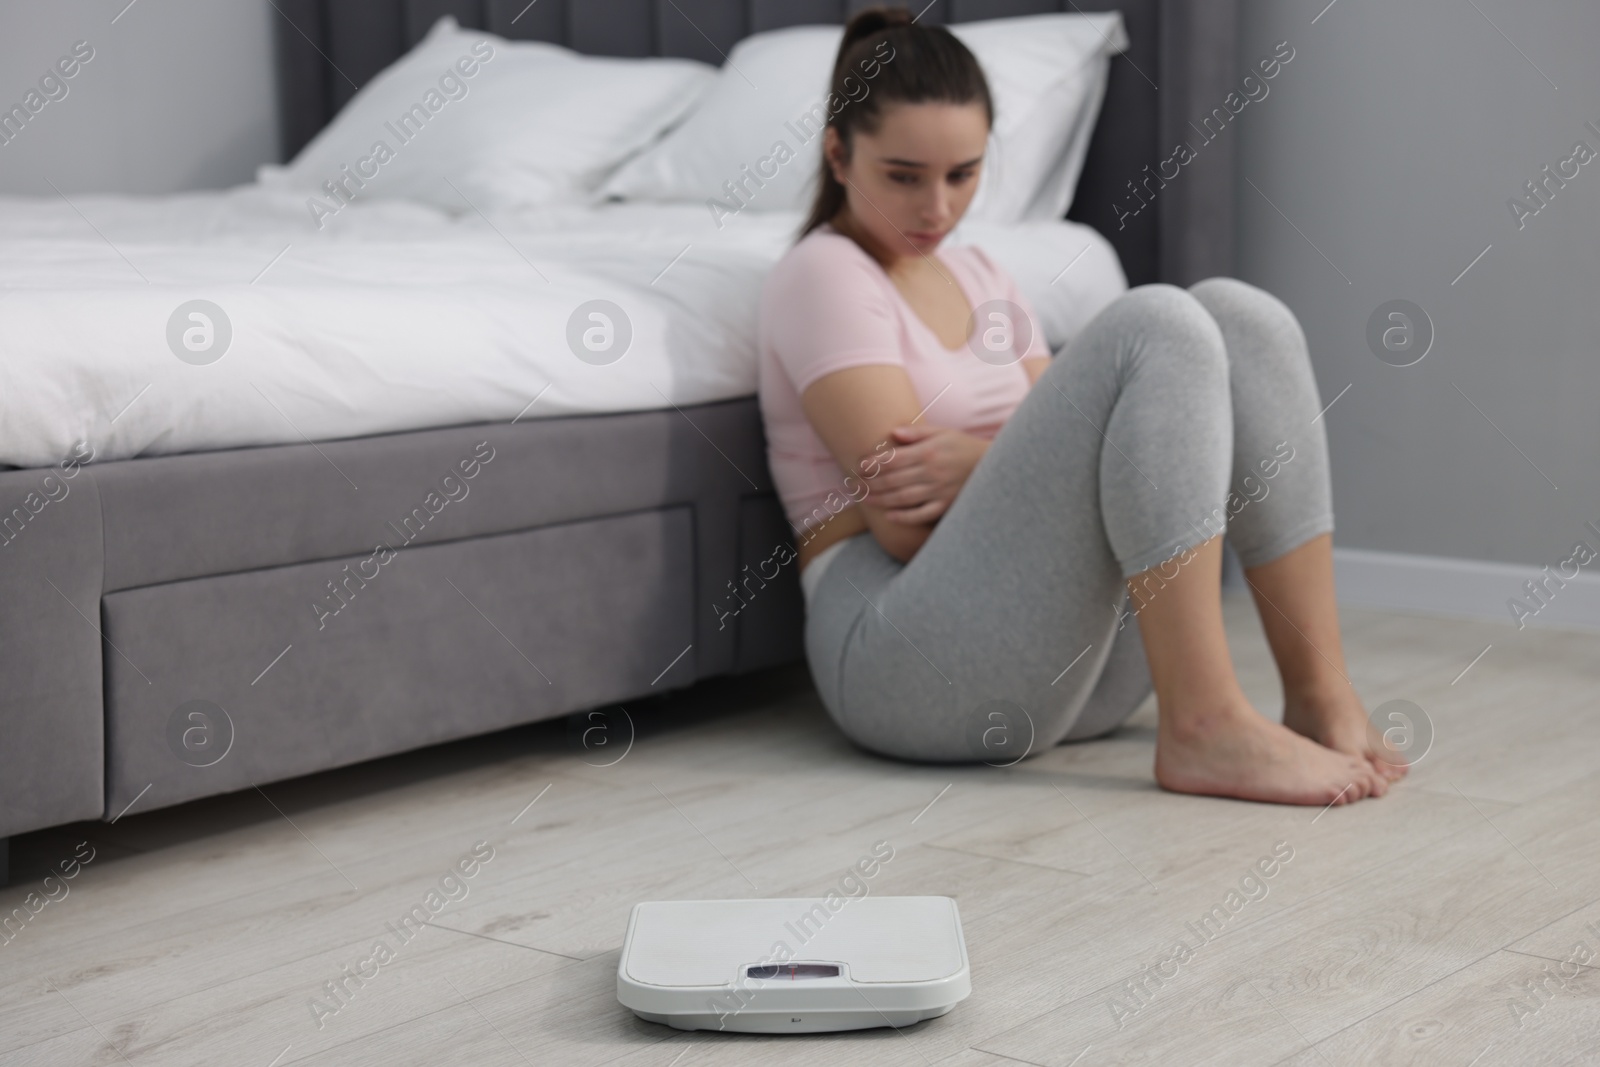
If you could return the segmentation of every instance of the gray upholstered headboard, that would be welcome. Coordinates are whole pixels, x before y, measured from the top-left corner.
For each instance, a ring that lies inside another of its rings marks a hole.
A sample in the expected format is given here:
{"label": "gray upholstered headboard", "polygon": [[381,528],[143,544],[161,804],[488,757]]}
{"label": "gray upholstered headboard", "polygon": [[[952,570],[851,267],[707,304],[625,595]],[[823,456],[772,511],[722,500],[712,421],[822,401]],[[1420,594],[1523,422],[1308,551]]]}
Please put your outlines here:
{"label": "gray upholstered headboard", "polygon": [[[1233,265],[1233,137],[1224,131],[1217,146],[1200,153],[1141,210],[1132,187],[1180,142],[1195,139],[1190,125],[1220,106],[1240,75],[1235,68],[1236,0],[905,0],[914,9],[928,3],[921,19],[939,24],[1045,12],[1121,10],[1132,45],[1114,62],[1105,103],[1068,217],[1093,225],[1112,240],[1132,284],[1162,280],[1184,285],[1212,274],[1231,273]],[[508,38],[550,40],[586,53],[625,56],[673,55],[719,64],[736,41],[752,33],[795,24],[837,23],[869,0],[277,0],[282,145],[289,156],[300,149],[368,79],[411,47],[442,14]]]}

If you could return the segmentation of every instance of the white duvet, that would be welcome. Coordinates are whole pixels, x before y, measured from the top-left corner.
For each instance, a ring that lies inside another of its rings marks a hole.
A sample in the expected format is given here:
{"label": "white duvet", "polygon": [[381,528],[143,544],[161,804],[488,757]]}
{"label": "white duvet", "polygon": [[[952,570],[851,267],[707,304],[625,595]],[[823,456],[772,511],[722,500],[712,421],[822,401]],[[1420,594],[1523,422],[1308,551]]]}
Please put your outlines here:
{"label": "white duvet", "polygon": [[[353,205],[319,232],[299,196],[247,185],[231,191],[151,199],[77,196],[64,200],[0,198],[0,463],[34,468],[59,462],[85,441],[97,460],[349,437],[466,423],[685,406],[754,393],[757,297],[766,272],[790,245],[798,215],[744,213],[717,229],[703,205],[627,204],[516,215],[454,217],[420,205],[392,201]],[[1008,227],[968,223],[951,241],[979,244],[1010,271],[1035,306],[1052,346],[1060,346],[1126,285],[1110,244],[1088,227],[1053,221]],[[589,318],[583,305],[599,300],[621,309],[625,325],[615,313]],[[621,334],[630,331],[626,352],[616,359]]]}

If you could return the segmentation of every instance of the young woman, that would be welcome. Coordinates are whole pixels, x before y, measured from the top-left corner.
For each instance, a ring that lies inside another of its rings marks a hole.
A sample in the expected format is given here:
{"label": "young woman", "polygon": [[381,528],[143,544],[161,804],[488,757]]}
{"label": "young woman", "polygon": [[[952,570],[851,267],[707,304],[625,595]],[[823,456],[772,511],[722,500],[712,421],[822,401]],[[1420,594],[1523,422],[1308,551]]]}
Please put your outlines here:
{"label": "young woman", "polygon": [[[1048,745],[1099,736],[1122,724],[1155,686],[1159,713],[1154,776],[1168,790],[1317,806],[1382,795],[1405,766],[1374,731],[1344,671],[1331,562],[1331,496],[1319,400],[1301,328],[1281,301],[1234,279],[1137,287],[1106,307],[1054,360],[1015,282],[977,248],[939,246],[967,209],[981,175],[994,107],[979,63],[951,33],[915,24],[904,10],[872,9],[851,20],[839,48],[832,89],[846,104],[826,126],[821,184],[800,241],[774,269],[762,293],[760,393],[772,472],[798,538],[809,665],[829,714],[858,745],[910,760],[1007,762]],[[1245,568],[1287,696],[1282,726],[1260,716],[1244,697],[1229,659],[1219,596],[1223,526]],[[863,97],[844,78],[880,60]]]}

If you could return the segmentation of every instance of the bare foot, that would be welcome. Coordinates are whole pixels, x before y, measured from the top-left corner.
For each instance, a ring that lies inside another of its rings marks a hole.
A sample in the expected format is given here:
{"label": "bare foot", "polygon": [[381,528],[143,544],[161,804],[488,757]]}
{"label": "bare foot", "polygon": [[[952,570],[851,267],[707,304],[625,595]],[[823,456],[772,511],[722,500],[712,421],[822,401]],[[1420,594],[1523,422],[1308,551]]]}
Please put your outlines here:
{"label": "bare foot", "polygon": [[1311,805],[1345,804],[1369,796],[1383,796],[1389,784],[1365,759],[1330,749],[1261,716],[1242,701],[1203,715],[1160,715],[1154,776],[1162,787],[1172,791],[1276,803]]}
{"label": "bare foot", "polygon": [[1352,686],[1341,684],[1316,694],[1300,694],[1286,699],[1283,723],[1289,729],[1331,749],[1364,759],[1388,781],[1396,781],[1406,775],[1409,768],[1406,758],[1386,741],[1370,721],[1366,710]]}

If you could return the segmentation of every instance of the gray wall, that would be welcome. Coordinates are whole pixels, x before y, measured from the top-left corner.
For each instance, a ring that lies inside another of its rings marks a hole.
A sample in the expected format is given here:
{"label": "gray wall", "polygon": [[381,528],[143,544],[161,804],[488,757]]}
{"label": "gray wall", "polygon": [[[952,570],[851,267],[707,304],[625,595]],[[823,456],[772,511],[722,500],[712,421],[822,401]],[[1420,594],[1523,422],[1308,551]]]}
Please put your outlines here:
{"label": "gray wall", "polygon": [[[1566,158],[1578,139],[1600,152],[1600,137],[1584,123],[1600,124],[1600,7],[1589,0],[1339,0],[1313,24],[1328,0],[1245,0],[1241,62],[1250,62],[1286,38],[1298,52],[1263,101],[1248,106],[1238,120],[1240,170],[1261,192],[1240,181],[1240,276],[1277,293],[1299,314],[1308,335],[1324,403],[1350,384],[1328,415],[1339,544],[1348,547],[1533,564],[1557,562],[1600,511],[1600,159],[1583,167],[1520,232],[1506,202],[1545,166]],[[1398,369],[1377,359],[1365,339],[1367,319],[1379,305],[1396,297],[1416,302],[1434,321],[1437,339],[1422,362]],[[1451,281],[1490,244],[1492,249],[1454,286]]]}
{"label": "gray wall", "polygon": [[0,106],[9,111],[76,41],[88,40],[96,55],[67,85],[66,97],[47,103],[12,142],[0,146],[0,193],[51,194],[50,181],[66,192],[162,193],[197,188],[223,187],[251,179],[258,164],[276,161],[278,152],[271,20],[278,18],[268,0],[139,0],[124,12],[128,0],[0,0]]}

